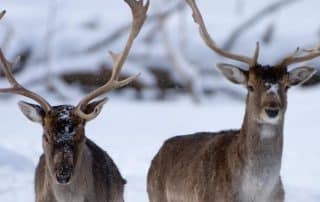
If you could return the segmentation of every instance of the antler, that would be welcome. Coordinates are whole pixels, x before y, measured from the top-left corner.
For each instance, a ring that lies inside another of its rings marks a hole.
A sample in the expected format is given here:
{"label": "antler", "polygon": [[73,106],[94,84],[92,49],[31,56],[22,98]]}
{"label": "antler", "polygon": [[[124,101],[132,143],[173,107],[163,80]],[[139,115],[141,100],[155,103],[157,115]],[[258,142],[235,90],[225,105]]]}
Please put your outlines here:
{"label": "antler", "polygon": [[[13,63],[10,63],[5,57],[3,53],[1,47],[0,49],[0,67],[1,65],[5,75],[9,82],[12,86],[11,88],[0,88],[0,93],[9,93],[18,94],[29,98],[32,99],[41,105],[46,112],[50,111],[51,107],[50,105],[45,99],[38,95],[26,89],[20,84],[17,82],[13,75],[11,71],[10,72],[11,67],[18,63],[20,58],[18,56]],[[2,11],[0,14],[0,19],[5,15],[6,11]]]}
{"label": "antler", "polygon": [[111,52],[110,53],[114,63],[111,77],[107,83],[99,88],[95,90],[90,93],[80,101],[76,108],[75,113],[82,118],[86,120],[90,120],[93,116],[91,114],[87,114],[82,111],[83,106],[87,105],[91,100],[114,89],[122,87],[127,85],[135,79],[139,75],[132,76],[124,80],[119,81],[119,75],[121,71],[123,65],[128,56],[130,50],[135,39],[139,33],[144,23],[147,16],[147,12],[149,5],[149,0],[148,0],[145,6],[143,0],[135,1],[137,0],[124,0],[129,6],[131,10],[133,16],[133,20],[130,34],[125,47],[122,53],[118,54]]}
{"label": "antler", "polygon": [[259,49],[259,44],[257,41],[255,52],[253,58],[249,57],[240,55],[225,51],[218,46],[210,36],[204,23],[203,18],[196,3],[195,4],[195,0],[186,0],[190,7],[191,7],[193,14],[194,21],[199,25],[199,30],[202,38],[209,48],[210,48],[217,53],[222,56],[230,59],[235,60],[248,64],[250,67],[255,65],[258,63]]}
{"label": "antler", "polygon": [[320,56],[320,44],[318,47],[311,49],[307,49],[303,51],[308,52],[310,52],[307,54],[302,56],[298,56],[298,55],[300,52],[300,48],[298,47],[293,54],[291,54],[282,60],[278,65],[278,67],[286,67],[292,64],[297,63],[298,63],[314,59],[315,58]]}

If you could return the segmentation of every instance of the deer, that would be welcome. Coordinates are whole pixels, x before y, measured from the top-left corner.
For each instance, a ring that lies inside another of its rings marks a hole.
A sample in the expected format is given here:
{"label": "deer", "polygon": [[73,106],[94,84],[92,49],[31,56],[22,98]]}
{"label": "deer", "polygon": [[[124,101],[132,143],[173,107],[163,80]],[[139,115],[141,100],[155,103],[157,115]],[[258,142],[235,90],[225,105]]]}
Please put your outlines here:
{"label": "deer", "polygon": [[298,49],[275,65],[263,65],[258,62],[260,46],[257,42],[253,57],[238,54],[226,51],[219,47],[209,34],[195,0],[185,0],[193,12],[193,18],[199,28],[202,39],[212,51],[225,58],[247,64],[249,69],[241,68],[233,64],[222,63],[217,65],[222,74],[233,83],[247,87],[246,108],[241,128],[237,130],[225,130],[218,132],[200,132],[188,135],[175,136],[165,141],[158,152],[152,160],[147,177],[147,190],[150,202],[284,202],[285,194],[280,174],[283,148],[283,135],[284,121],[287,104],[287,92],[289,88],[305,82],[317,71],[313,67],[303,66],[288,70],[288,66],[320,57],[319,47],[303,51]]}
{"label": "deer", "polygon": [[35,171],[35,198],[36,202],[124,202],[124,189],[126,181],[122,176],[115,163],[107,153],[86,136],[85,131],[86,123],[96,118],[100,113],[108,98],[95,99],[115,89],[126,86],[140,75],[136,75],[120,80],[119,75],[124,64],[128,56],[134,41],[138,35],[147,17],[147,12],[149,5],[149,1],[124,0],[131,10],[133,18],[131,29],[124,50],[118,54],[110,52],[113,60],[113,65],[112,74],[110,78],[105,84],[86,95],[76,106],[68,105],[51,106],[43,97],[27,89],[16,80],[10,70],[12,66],[18,62],[18,58],[13,62],[9,62],[5,57],[2,50],[0,49],[0,63],[5,75],[12,87],[6,88],[1,88],[0,93],[18,94],[28,98],[39,104],[33,104],[23,101],[19,102],[18,104],[23,114],[31,121],[41,124],[43,129],[42,143],[43,151]]}

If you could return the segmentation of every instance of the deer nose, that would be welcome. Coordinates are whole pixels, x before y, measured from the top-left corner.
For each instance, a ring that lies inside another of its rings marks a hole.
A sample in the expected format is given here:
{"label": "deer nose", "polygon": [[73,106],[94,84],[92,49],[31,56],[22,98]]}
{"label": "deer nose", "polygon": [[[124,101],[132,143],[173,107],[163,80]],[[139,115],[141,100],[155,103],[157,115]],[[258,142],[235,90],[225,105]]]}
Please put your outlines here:
{"label": "deer nose", "polygon": [[69,182],[71,178],[73,170],[73,166],[66,165],[62,165],[64,166],[61,166],[57,169],[56,176],[57,181],[61,184],[65,184]]}
{"label": "deer nose", "polygon": [[271,118],[274,118],[278,116],[280,110],[278,109],[280,108],[266,108],[265,110],[266,114]]}

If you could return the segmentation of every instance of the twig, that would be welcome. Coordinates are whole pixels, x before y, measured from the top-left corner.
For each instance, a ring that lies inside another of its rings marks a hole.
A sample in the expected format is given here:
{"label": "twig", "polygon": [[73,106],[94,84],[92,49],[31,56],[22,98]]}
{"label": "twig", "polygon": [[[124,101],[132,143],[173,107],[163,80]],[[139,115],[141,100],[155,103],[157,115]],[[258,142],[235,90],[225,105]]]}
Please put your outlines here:
{"label": "twig", "polygon": [[49,10],[47,18],[47,27],[45,39],[45,50],[46,64],[47,62],[46,69],[46,74],[47,88],[51,88],[51,86],[53,86],[51,79],[52,75],[53,61],[54,60],[53,55],[53,45],[55,37],[55,26],[57,15],[58,5],[57,0],[52,0],[49,4],[48,8]]}
{"label": "twig", "polygon": [[186,21],[187,17],[186,14],[188,13],[184,12],[187,10],[182,10],[179,14],[179,20],[178,29],[179,37],[178,41],[179,47],[181,51],[187,49],[188,36],[187,31],[187,26],[186,28],[187,23]]}
{"label": "twig", "polygon": [[187,84],[187,89],[191,96],[194,101],[194,102],[199,103],[200,101],[196,93],[194,88],[195,86],[194,81],[190,75],[184,71],[182,66],[178,58],[177,53],[176,54],[174,48],[171,43],[169,35],[165,27],[164,22],[165,21],[163,18],[159,17],[159,19],[158,19],[160,31],[162,35],[163,43],[167,51],[168,55],[168,59],[172,65],[175,69],[186,82]]}
{"label": "twig", "polygon": [[266,44],[270,44],[273,38],[275,30],[275,26],[274,22],[271,22],[267,27],[262,37],[262,41]]}
{"label": "twig", "polygon": [[57,94],[62,99],[66,99],[66,97],[55,85],[55,79],[52,70],[54,66],[54,61],[55,59],[53,51],[53,46],[56,35],[56,24],[58,12],[58,0],[52,0],[49,5],[49,10],[50,10],[47,17],[47,23],[46,44],[46,63],[47,63],[46,67],[47,69],[45,77],[46,84],[47,90],[48,90]]}
{"label": "twig", "polygon": [[243,32],[248,31],[248,29],[260,21],[267,16],[272,14],[283,8],[288,5],[298,1],[299,0],[280,0],[280,1],[273,3],[259,11],[250,18],[245,22],[237,27],[236,28],[231,34],[228,38],[226,42],[224,43],[223,48],[225,51],[231,50],[237,39],[241,36]]}

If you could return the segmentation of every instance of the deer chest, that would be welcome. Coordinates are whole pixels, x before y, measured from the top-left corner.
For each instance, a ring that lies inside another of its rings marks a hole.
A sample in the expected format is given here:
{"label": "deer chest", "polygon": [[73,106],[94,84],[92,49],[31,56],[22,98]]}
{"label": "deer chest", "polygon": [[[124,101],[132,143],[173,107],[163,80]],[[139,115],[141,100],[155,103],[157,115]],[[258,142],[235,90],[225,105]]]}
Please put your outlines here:
{"label": "deer chest", "polygon": [[240,195],[241,201],[245,201],[264,202],[269,202],[272,197],[274,191],[276,187],[279,177],[278,175],[274,175],[270,173],[272,171],[268,170],[262,172],[258,175],[249,171],[245,172],[243,176],[242,185],[239,191],[240,191]]}

